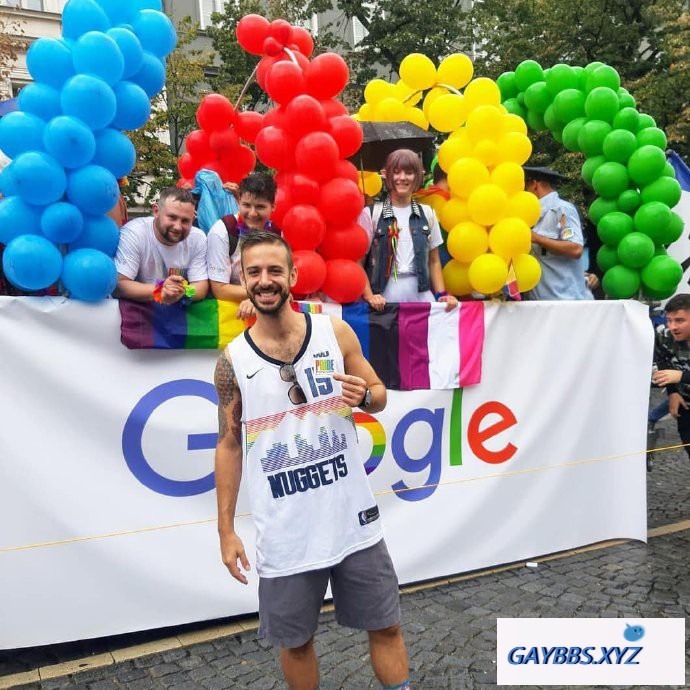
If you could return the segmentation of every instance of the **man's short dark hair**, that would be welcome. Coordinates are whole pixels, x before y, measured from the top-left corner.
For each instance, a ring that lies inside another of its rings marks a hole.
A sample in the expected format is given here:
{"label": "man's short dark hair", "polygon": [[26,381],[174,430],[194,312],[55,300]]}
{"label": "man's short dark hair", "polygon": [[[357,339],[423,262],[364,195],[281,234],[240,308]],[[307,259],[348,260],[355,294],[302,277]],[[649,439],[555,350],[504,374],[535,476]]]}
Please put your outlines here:
{"label": "man's short dark hair", "polygon": [[274,203],[276,194],[276,185],[274,180],[270,175],[263,173],[252,173],[242,179],[239,185],[239,196],[247,193],[254,197],[268,200],[272,204]]}
{"label": "man's short dark hair", "polygon": [[191,190],[174,186],[170,186],[161,190],[158,199],[158,204],[161,205],[169,200],[176,201],[180,203],[188,203],[196,206],[196,202],[192,193]]}
{"label": "man's short dark hair", "polygon": [[264,244],[278,246],[282,246],[287,253],[288,265],[290,271],[294,266],[291,248],[285,240],[278,234],[271,232],[257,230],[250,232],[243,236],[240,242],[240,256],[242,257],[245,251],[249,248]]}
{"label": "man's short dark hair", "polygon": [[690,311],[690,294],[678,294],[669,299],[664,308],[665,313],[669,313],[681,310]]}
{"label": "man's short dark hair", "polygon": [[433,184],[436,185],[443,180],[447,179],[447,175],[446,171],[441,168],[440,164],[437,163],[433,171]]}

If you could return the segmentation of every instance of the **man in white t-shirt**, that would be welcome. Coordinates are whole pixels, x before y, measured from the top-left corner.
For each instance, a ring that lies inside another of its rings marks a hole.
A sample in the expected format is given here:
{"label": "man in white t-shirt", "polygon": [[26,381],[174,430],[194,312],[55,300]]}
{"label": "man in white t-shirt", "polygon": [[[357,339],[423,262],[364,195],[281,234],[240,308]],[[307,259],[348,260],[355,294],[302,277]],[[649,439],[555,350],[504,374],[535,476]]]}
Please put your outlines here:
{"label": "man in white t-shirt", "polygon": [[170,187],[161,191],[158,202],[152,205],[153,216],[133,219],[122,227],[115,263],[118,271],[117,296],[141,302],[158,301],[164,304],[172,304],[186,298],[190,291],[192,301],[204,299],[208,291],[208,276],[206,262],[206,237],[202,231],[192,225],[195,215],[195,206],[193,196],[189,190]]}

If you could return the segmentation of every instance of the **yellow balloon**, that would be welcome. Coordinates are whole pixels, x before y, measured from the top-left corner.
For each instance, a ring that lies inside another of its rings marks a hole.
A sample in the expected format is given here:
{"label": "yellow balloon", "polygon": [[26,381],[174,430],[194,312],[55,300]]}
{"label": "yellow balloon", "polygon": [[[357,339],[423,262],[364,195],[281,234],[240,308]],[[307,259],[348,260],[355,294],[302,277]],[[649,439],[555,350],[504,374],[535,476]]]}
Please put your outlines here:
{"label": "yellow balloon", "polygon": [[516,163],[510,162],[504,162],[497,165],[491,172],[491,182],[501,188],[510,197],[520,191],[524,190],[525,181],[523,168]]}
{"label": "yellow balloon", "polygon": [[401,79],[394,85],[393,91],[393,95],[401,100],[407,107],[414,107],[420,102],[423,96],[423,92],[420,90],[412,88]]}
{"label": "yellow balloon", "polygon": [[517,132],[524,135],[527,135],[528,131],[527,125],[521,117],[512,113],[508,113],[504,115],[502,122],[501,133],[504,134],[510,132]]}
{"label": "yellow balloon", "polygon": [[510,161],[522,165],[529,159],[532,151],[532,143],[526,135],[515,132],[508,132],[500,137],[498,141],[499,148],[501,152],[501,158],[502,162]]}
{"label": "yellow balloon", "polygon": [[443,59],[440,64],[438,70],[438,82],[452,86],[458,89],[463,88],[472,78],[474,70],[472,61],[467,55],[460,53],[455,53]]}
{"label": "yellow balloon", "polygon": [[468,275],[469,265],[461,263],[452,258],[442,269],[445,288],[450,293],[457,296],[462,295],[467,295],[471,294],[472,290]]}
{"label": "yellow balloon", "polygon": [[472,155],[472,147],[467,138],[457,137],[455,138],[450,138],[441,144],[438,151],[438,160],[441,167],[444,171],[448,172],[453,163],[458,160]]}
{"label": "yellow balloon", "polygon": [[374,197],[382,190],[382,181],[381,177],[377,172],[367,171],[360,171],[358,177],[358,185],[363,194]]}
{"label": "yellow balloon", "polygon": [[505,216],[505,210],[507,206],[508,198],[505,192],[497,185],[488,183],[479,185],[473,190],[468,199],[468,209],[472,220],[481,225],[489,226],[496,223]]}
{"label": "yellow balloon", "polygon": [[382,79],[373,79],[366,84],[364,91],[364,96],[366,103],[373,105],[377,104],[385,98],[393,96],[394,86]]}
{"label": "yellow balloon", "polygon": [[445,197],[438,194],[430,194],[432,195],[427,195],[420,201],[423,203],[432,207],[438,217],[442,208],[448,201]]}
{"label": "yellow balloon", "polygon": [[387,122],[397,122],[404,121],[406,113],[406,109],[400,100],[390,97],[385,98],[376,105],[374,113],[376,120]]}
{"label": "yellow balloon", "polygon": [[405,110],[405,120],[412,123],[421,128],[425,130],[429,130],[429,123],[421,109],[414,107],[407,107]]}
{"label": "yellow balloon", "polygon": [[463,96],[449,93],[445,95],[441,95],[432,102],[428,110],[428,119],[432,127],[441,132],[450,132],[459,128],[465,120],[466,115]]}
{"label": "yellow balloon", "polygon": [[446,230],[450,230],[462,221],[469,219],[469,214],[466,202],[456,197],[451,197],[441,208],[438,214],[439,221],[442,227]]}
{"label": "yellow balloon", "polygon": [[534,288],[538,283],[541,277],[541,267],[537,259],[531,255],[527,253],[514,257],[512,261],[517,280],[518,288],[520,292],[525,292]]}
{"label": "yellow balloon", "polygon": [[467,157],[459,160],[452,164],[448,172],[448,180],[449,186],[454,195],[461,198],[467,199],[475,188],[490,181],[490,175],[488,169],[480,161],[475,158]]}
{"label": "yellow balloon", "polygon": [[499,255],[507,261],[521,254],[529,253],[531,248],[531,229],[523,220],[513,217],[502,219],[493,226],[489,233],[489,246],[492,252]]}
{"label": "yellow balloon", "polygon": [[447,248],[452,257],[463,263],[470,263],[478,256],[485,253],[489,246],[489,235],[484,227],[471,221],[465,221],[456,225],[448,235],[447,244]]}
{"label": "yellow balloon", "polygon": [[469,268],[468,275],[470,283],[475,290],[486,295],[491,295],[501,290],[507,279],[508,273],[508,267],[505,261],[501,257],[494,254],[484,254],[474,259]]}
{"label": "yellow balloon", "polygon": [[479,106],[470,112],[467,118],[466,127],[471,138],[475,143],[483,139],[497,139],[501,133],[502,121],[504,116],[496,106],[483,105],[485,106]]}
{"label": "yellow balloon", "polygon": [[374,115],[374,110],[372,106],[366,103],[359,107],[358,113],[360,120],[365,121],[371,121]]}
{"label": "yellow balloon", "polygon": [[418,90],[425,90],[433,87],[437,80],[437,72],[434,63],[426,56],[420,53],[412,53],[404,58],[400,64],[399,73],[402,80],[413,89]]}
{"label": "yellow balloon", "polygon": [[501,97],[499,88],[493,80],[485,77],[481,77],[471,81],[465,89],[464,94],[467,104],[467,109],[469,113],[475,108],[484,105],[499,106],[501,102]]}
{"label": "yellow balloon", "polygon": [[447,89],[440,87],[435,87],[429,90],[424,98],[423,109],[425,115],[428,120],[429,114],[429,109],[432,103],[439,97],[450,93]]}
{"label": "yellow balloon", "polygon": [[517,217],[526,222],[529,227],[534,227],[538,220],[541,214],[541,207],[539,201],[535,195],[525,191],[521,191],[510,196],[506,208],[506,217]]}
{"label": "yellow balloon", "polygon": [[473,149],[471,155],[479,160],[488,168],[492,168],[498,164],[500,160],[500,152],[497,144],[494,140],[488,139],[483,139],[476,144]]}

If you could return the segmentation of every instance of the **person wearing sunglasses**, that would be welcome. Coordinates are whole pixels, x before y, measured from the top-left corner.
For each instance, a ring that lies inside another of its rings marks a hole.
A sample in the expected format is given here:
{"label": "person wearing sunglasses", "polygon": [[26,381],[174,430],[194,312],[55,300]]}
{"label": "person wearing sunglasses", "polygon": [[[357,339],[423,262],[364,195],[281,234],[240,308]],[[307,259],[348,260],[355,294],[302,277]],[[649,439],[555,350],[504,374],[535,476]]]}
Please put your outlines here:
{"label": "person wearing sunglasses", "polygon": [[215,466],[221,558],[234,578],[246,585],[250,563],[239,533],[248,531],[245,522],[235,518],[240,483],[244,475],[256,532],[260,633],[281,649],[280,661],[289,689],[314,690],[319,687],[319,671],[313,640],[327,587],[330,582],[339,624],[368,631],[373,672],[385,688],[409,688],[407,655],[400,625],[398,581],[382,535],[379,511],[367,479],[352,414],[357,406],[375,414],[386,406],[386,389],[364,356],[354,331],[344,321],[325,315],[303,314],[293,311],[287,298],[298,277],[289,247],[279,235],[257,231],[244,236],[240,246],[242,282],[256,311],[256,323],[227,346],[216,364],[215,383],[218,394],[219,430]]}

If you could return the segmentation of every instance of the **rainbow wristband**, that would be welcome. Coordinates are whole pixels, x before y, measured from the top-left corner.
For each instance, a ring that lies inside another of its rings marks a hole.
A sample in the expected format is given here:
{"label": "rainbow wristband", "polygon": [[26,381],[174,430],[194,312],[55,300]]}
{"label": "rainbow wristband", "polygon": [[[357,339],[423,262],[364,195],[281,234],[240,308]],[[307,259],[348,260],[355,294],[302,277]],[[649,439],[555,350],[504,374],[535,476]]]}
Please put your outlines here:
{"label": "rainbow wristband", "polygon": [[162,291],[164,280],[157,280],[152,295],[154,301],[158,303],[162,303]]}

